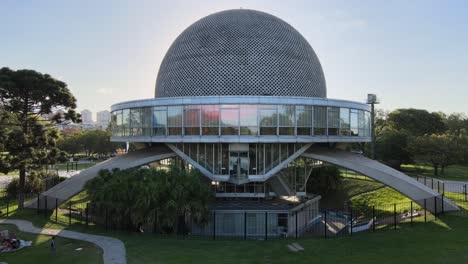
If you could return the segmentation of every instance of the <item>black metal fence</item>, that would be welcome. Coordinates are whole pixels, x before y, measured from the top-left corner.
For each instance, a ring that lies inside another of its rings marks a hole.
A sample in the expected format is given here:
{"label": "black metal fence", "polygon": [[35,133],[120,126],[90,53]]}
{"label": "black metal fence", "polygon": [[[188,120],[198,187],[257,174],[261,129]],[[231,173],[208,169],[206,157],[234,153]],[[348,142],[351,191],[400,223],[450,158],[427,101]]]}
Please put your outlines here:
{"label": "black metal fence", "polygon": [[[36,196],[36,214],[51,221],[70,226],[103,230],[118,230],[136,232],[156,233],[160,236],[191,238],[220,239],[253,239],[264,240],[281,238],[322,237],[353,236],[353,234],[367,232],[377,232],[384,229],[400,229],[431,222],[443,214],[450,213],[460,214],[468,216],[467,209],[468,202],[458,201],[457,203],[462,210],[455,212],[447,212],[444,207],[445,195],[441,195],[417,201],[389,204],[377,206],[351,207],[340,209],[312,210],[293,210],[288,212],[262,211],[212,211],[204,223],[195,223],[189,215],[177,216],[176,224],[169,228],[159,223],[157,211],[151,212],[142,217],[136,213],[138,209],[124,208],[117,208],[100,204],[76,201],[69,201],[62,203],[57,199],[46,197],[40,195]],[[2,217],[9,217],[8,204],[0,208]],[[458,197],[464,198],[463,193]],[[141,219],[136,221],[135,217]]]}

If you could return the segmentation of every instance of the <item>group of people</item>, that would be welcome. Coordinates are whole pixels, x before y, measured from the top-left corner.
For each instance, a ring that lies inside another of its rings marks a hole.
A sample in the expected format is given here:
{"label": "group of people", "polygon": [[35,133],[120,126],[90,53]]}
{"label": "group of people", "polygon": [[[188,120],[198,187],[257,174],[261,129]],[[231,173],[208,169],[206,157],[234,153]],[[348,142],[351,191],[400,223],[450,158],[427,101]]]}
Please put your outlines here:
{"label": "group of people", "polygon": [[16,238],[16,234],[14,232],[10,232],[7,230],[3,231],[0,231],[0,252],[4,251],[8,251],[12,250],[17,249],[20,247],[20,241]]}

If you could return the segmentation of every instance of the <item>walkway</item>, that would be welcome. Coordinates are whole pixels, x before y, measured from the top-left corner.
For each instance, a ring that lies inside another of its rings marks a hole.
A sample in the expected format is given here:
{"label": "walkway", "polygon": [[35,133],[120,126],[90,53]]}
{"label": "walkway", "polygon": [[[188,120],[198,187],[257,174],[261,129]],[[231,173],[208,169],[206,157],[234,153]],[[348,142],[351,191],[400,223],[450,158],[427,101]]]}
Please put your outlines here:
{"label": "walkway", "polygon": [[123,242],[117,239],[109,237],[104,236],[81,233],[73,231],[54,229],[43,229],[35,227],[31,222],[23,220],[4,219],[0,219],[0,224],[12,224],[17,226],[19,230],[30,233],[46,235],[52,236],[58,236],[73,239],[86,241],[94,244],[100,247],[103,251],[103,258],[104,264],[126,264],[126,254],[125,247]]}
{"label": "walkway", "polygon": [[443,210],[446,211],[458,211],[459,209],[457,205],[448,199],[441,199],[438,193],[403,173],[387,166],[374,160],[369,159],[361,155],[346,151],[321,147],[312,147],[301,156],[314,159],[319,160],[352,170],[374,179],[396,190],[422,206],[426,206],[429,211],[438,213]]}
{"label": "walkway", "polygon": [[[164,145],[157,145],[150,148],[127,153],[107,160],[89,168],[81,171],[77,174],[58,184],[41,194],[40,207],[43,208],[45,203],[43,197],[47,197],[47,204],[49,209],[53,209],[57,198],[59,203],[65,202],[78,193],[82,191],[87,181],[95,178],[100,170],[111,170],[115,168],[122,169],[134,168],[156,161],[172,157],[177,155]],[[31,208],[37,208],[37,200],[33,199],[26,207]]]}

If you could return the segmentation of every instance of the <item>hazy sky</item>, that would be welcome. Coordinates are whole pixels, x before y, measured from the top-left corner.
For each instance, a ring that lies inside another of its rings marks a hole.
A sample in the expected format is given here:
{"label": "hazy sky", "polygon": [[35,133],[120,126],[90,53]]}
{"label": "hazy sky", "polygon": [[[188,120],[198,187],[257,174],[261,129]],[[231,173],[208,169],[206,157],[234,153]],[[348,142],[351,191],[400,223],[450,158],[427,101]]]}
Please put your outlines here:
{"label": "hazy sky", "polygon": [[212,13],[227,9],[243,8],[264,11],[279,17],[292,25],[309,41],[322,63],[327,83],[328,97],[333,98],[363,101],[369,92],[378,94],[382,103],[380,107],[388,110],[406,107],[424,108],[433,111],[456,112],[468,112],[468,1],[251,1],[204,1],[108,1],[98,0],[88,1],[0,0],[0,67],[6,66],[15,69],[27,68],[50,74],[66,82],[78,100],[79,110],[86,108],[94,112],[110,108],[111,104],[123,101],[153,97],[156,77],[161,60],[172,42],[184,29],[197,20]]}

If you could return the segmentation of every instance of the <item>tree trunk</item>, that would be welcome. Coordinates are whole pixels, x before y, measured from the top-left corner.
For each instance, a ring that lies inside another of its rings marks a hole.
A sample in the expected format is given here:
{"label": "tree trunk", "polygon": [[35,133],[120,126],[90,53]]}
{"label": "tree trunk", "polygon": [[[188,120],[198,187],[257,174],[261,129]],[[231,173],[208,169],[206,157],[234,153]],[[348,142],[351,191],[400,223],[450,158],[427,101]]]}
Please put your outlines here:
{"label": "tree trunk", "polygon": [[438,176],[438,164],[433,164],[434,171],[434,175],[437,176]]}
{"label": "tree trunk", "polygon": [[441,170],[440,171],[441,175],[445,175],[445,167],[447,166],[441,165]]}
{"label": "tree trunk", "polygon": [[23,167],[19,169],[19,177],[18,196],[18,209],[24,209],[24,190],[26,174],[26,170],[23,165]]}

